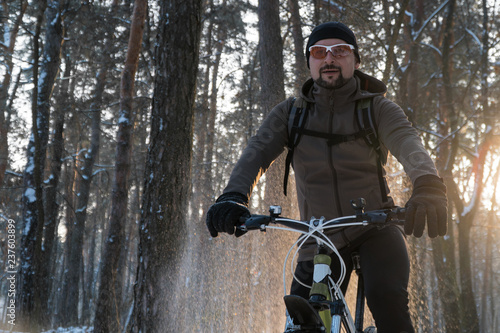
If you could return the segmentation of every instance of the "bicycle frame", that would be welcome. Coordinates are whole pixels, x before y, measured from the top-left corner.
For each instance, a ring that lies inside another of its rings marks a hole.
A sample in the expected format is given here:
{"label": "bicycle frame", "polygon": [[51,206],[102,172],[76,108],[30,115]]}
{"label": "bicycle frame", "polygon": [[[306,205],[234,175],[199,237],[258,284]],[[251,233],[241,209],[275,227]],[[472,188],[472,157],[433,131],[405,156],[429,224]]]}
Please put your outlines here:
{"label": "bicycle frame", "polygon": [[[317,253],[314,258],[313,282],[309,296],[309,302],[313,304],[321,303],[325,301],[331,302],[330,306],[322,310],[317,311],[324,324],[326,332],[336,333],[341,331],[341,326],[346,327],[347,332],[357,332],[343,294],[339,288],[340,283],[334,283],[330,268],[332,259],[327,253],[327,248],[321,242],[317,240]],[[356,316],[362,316],[364,311],[358,311],[359,304],[357,300],[356,311]],[[358,317],[355,321],[358,322]]]}
{"label": "bicycle frame", "polygon": [[[321,320],[323,327],[314,326],[320,331],[335,333],[340,333],[342,325],[348,333],[363,332],[364,298],[364,292],[360,270],[359,259],[354,261],[354,268],[361,279],[358,283],[358,292],[356,304],[356,319],[354,323],[340,286],[345,277],[346,271],[345,264],[340,254],[333,243],[324,233],[326,229],[359,225],[377,224],[381,226],[391,223],[401,224],[400,214],[404,212],[402,208],[380,210],[368,212],[364,212],[364,200],[351,201],[357,215],[342,217],[326,221],[323,217],[319,219],[313,217],[307,222],[281,217],[281,206],[270,206],[270,215],[255,215],[245,220],[243,225],[237,227],[238,237],[250,230],[259,230],[264,231],[269,228],[298,232],[302,234],[291,247],[285,259],[283,273],[283,281],[285,293],[285,303],[287,307],[287,312],[295,314],[299,321],[309,319],[317,325],[319,321],[311,311],[315,311]],[[295,276],[292,277],[303,285],[311,288],[309,300],[302,299],[299,303],[308,302],[308,307],[301,303],[299,309],[307,314],[297,316],[298,312],[290,311],[289,306],[297,302],[297,296],[286,295],[287,287],[285,273],[288,260],[292,250],[297,248],[291,261],[292,271],[298,251],[305,242],[312,237],[316,240],[317,252],[314,258],[313,283],[311,286],[306,285]],[[340,260],[340,276],[336,282],[331,275],[331,255],[336,255]],[[274,226],[269,226],[270,223],[280,224],[286,227]],[[297,330],[306,331],[298,325]],[[291,331],[287,330],[286,332],[295,332],[294,327]],[[330,249],[333,254],[327,254]]]}

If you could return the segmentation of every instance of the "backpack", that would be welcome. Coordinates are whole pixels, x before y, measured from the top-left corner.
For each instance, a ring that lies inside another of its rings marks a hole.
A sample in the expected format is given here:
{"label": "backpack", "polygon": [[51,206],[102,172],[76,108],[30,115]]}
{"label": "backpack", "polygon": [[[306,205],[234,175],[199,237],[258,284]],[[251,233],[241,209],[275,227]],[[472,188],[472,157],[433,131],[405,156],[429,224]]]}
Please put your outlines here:
{"label": "backpack", "polygon": [[325,139],[328,141],[328,145],[331,146],[346,142],[353,141],[362,137],[366,144],[374,149],[377,155],[377,172],[383,201],[387,203],[388,199],[383,172],[383,166],[386,162],[386,156],[383,154],[378,136],[373,109],[373,97],[361,99],[356,101],[356,111],[355,113],[356,121],[360,130],[356,133],[348,135],[332,134],[305,129],[305,125],[308,115],[309,103],[302,98],[298,97],[293,99],[288,122],[289,137],[288,141],[284,180],[283,188],[285,197],[287,194],[287,188],[290,168],[293,158],[294,149],[299,143],[302,135],[307,135]]}

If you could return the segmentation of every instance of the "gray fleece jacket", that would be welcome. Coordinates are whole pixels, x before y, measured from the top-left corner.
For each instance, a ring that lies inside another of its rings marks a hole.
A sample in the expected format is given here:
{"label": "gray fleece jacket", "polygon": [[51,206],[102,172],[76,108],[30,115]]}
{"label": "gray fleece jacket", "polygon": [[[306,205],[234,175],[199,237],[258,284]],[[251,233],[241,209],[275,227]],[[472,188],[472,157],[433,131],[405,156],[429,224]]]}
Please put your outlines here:
{"label": "gray fleece jacket", "polygon": [[[370,210],[390,207],[394,205],[392,198],[385,202],[382,197],[377,169],[377,155],[373,148],[367,145],[363,138],[330,146],[326,139],[303,135],[299,144],[294,150],[293,160],[299,209],[302,220],[309,220],[312,216],[330,218],[354,214],[350,204],[351,199],[365,198],[367,202],[366,210]],[[349,135],[359,131],[355,116],[355,104],[357,100],[372,96],[376,124],[384,156],[389,150],[403,166],[405,171],[413,183],[418,177],[429,174],[438,175],[435,166],[429,155],[423,146],[420,138],[400,107],[384,97],[387,88],[381,81],[356,70],[353,78],[345,85],[338,89],[326,89],[319,86],[310,79],[302,87],[301,97],[311,103],[305,128],[319,132]],[[288,119],[293,99],[288,99],[275,106],[243,152],[232,173],[224,193],[235,192],[250,196],[255,185],[262,175],[287,146],[288,140]],[[343,230],[334,229],[329,235],[337,248],[341,248],[366,231],[368,227],[350,227]],[[299,261],[312,259],[314,252],[314,246],[307,246],[300,252]]]}

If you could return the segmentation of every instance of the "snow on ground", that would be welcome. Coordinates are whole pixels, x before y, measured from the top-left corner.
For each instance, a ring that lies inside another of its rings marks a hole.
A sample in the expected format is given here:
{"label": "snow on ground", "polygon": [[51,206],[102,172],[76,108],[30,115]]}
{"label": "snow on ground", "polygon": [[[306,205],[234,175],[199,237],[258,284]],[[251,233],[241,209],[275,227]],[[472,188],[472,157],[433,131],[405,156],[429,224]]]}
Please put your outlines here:
{"label": "snow on ground", "polygon": [[75,327],[63,328],[53,329],[42,333],[89,333],[93,332],[93,327],[87,327],[83,326],[85,327]]}
{"label": "snow on ground", "polygon": [[[46,331],[42,332],[45,333],[92,333],[93,331],[93,327],[89,327],[83,326],[85,327],[75,327],[61,328],[53,329]],[[0,330],[0,333],[25,333],[23,332],[18,332],[14,330],[10,331],[11,330]]]}

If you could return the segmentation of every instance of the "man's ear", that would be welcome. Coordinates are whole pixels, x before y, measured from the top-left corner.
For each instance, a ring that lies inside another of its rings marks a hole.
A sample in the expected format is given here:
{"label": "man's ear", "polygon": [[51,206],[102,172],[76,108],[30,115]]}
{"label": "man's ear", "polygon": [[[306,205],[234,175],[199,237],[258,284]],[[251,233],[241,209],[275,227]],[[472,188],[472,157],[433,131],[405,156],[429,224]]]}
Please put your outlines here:
{"label": "man's ear", "polygon": [[356,61],[355,65],[355,69],[359,69],[360,65],[360,62]]}

